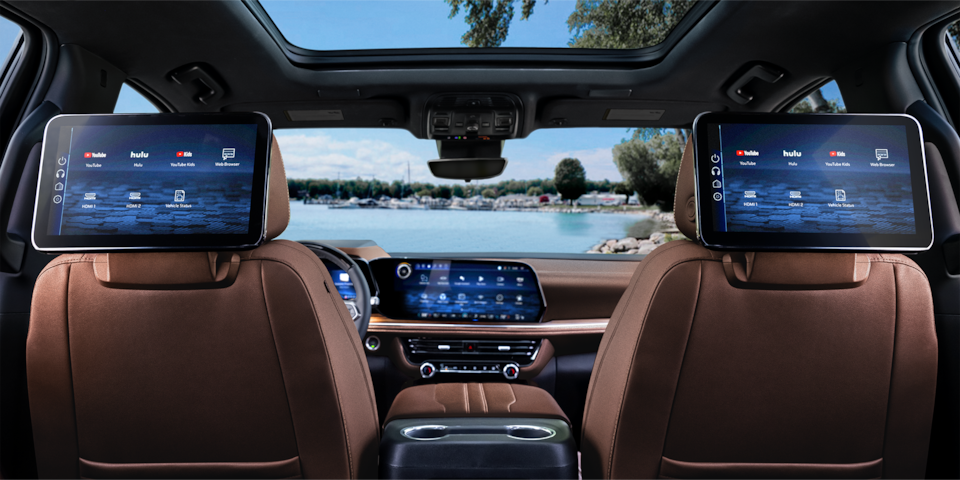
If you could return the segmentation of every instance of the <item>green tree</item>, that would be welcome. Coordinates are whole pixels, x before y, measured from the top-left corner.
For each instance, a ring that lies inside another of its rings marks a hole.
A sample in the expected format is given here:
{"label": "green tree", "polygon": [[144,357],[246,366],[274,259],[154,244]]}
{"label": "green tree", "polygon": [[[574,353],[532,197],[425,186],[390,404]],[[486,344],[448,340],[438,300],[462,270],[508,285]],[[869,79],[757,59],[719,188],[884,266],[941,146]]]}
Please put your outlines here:
{"label": "green tree", "polygon": [[839,99],[832,99],[828,100],[824,98],[820,89],[818,89],[810,95],[799,102],[790,109],[787,113],[847,113],[846,107],[839,105]]}
{"label": "green tree", "polygon": [[487,188],[483,190],[482,190],[481,194],[484,198],[488,198],[492,199],[497,197],[497,191],[491,188]]}
{"label": "green tree", "polygon": [[[514,16],[514,0],[451,0],[445,0],[452,7],[448,18],[452,19],[458,15],[462,6],[466,11],[465,21],[470,27],[461,38],[461,43],[469,47],[480,48],[499,47],[507,38],[510,23]],[[532,13],[536,0],[522,0],[522,7],[521,20],[526,20]]]}
{"label": "green tree", "polygon": [[581,163],[578,159],[570,158],[565,158],[558,163],[555,169],[555,173],[554,180],[557,190],[564,200],[576,200],[586,192],[586,184],[585,171]]}
{"label": "green tree", "polygon": [[[627,49],[647,47],[661,43],[695,3],[691,0],[578,0],[575,11],[568,17],[567,24],[572,36],[568,46],[578,48],[608,48]],[[514,16],[513,0],[446,0],[451,7],[449,18],[457,16],[463,7],[466,12],[465,22],[470,26],[461,39],[461,43],[470,47],[498,47],[507,39],[510,24]],[[521,20],[527,20],[533,12],[537,0],[521,0]]]}
{"label": "green tree", "polygon": [[441,185],[434,188],[433,192],[433,196],[436,198],[450,199],[452,194],[452,188],[448,185]]}
{"label": "green tree", "polygon": [[461,185],[454,185],[452,188],[452,196],[463,198],[467,195],[464,189]]}
{"label": "green tree", "polygon": [[543,189],[537,186],[532,186],[527,189],[526,194],[528,196],[540,196],[544,194]]}
{"label": "green tree", "polygon": [[656,129],[652,132],[645,129],[637,129],[630,140],[625,141],[613,148],[613,159],[630,190],[637,192],[647,205],[659,204],[663,210],[672,209],[676,180],[685,143],[685,132],[681,131],[672,132]]}
{"label": "green tree", "polygon": [[576,48],[630,49],[647,47],[662,43],[677,24],[696,2],[685,0],[634,0],[620,1],[598,0],[577,0],[576,10],[568,17],[567,23],[569,31],[574,35],[568,46]]}

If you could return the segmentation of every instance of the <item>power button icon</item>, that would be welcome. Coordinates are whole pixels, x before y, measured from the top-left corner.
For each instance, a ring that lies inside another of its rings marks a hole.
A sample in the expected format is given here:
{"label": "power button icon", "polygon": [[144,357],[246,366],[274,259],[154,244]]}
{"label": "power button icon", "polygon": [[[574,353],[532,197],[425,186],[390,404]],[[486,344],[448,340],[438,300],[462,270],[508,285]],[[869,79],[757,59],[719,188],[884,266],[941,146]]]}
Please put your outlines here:
{"label": "power button icon", "polygon": [[711,157],[711,161],[714,163],[719,163],[720,159],[720,156],[717,154],[713,154]]}

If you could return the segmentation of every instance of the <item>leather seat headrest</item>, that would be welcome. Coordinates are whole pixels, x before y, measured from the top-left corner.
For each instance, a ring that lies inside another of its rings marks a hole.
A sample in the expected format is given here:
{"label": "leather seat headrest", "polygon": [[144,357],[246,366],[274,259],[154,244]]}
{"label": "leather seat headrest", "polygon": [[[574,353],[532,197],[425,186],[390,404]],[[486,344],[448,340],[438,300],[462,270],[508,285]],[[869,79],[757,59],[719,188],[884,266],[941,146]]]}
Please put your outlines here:
{"label": "leather seat headrest", "polygon": [[693,136],[689,135],[682,157],[675,192],[674,210],[675,220],[678,230],[691,240],[698,241],[696,221],[696,209],[694,163],[694,155]]}
{"label": "leather seat headrest", "polygon": [[268,189],[266,231],[266,240],[271,240],[281,235],[286,228],[290,219],[289,192],[283,162],[276,136],[274,136],[272,141],[270,167],[270,176]]}

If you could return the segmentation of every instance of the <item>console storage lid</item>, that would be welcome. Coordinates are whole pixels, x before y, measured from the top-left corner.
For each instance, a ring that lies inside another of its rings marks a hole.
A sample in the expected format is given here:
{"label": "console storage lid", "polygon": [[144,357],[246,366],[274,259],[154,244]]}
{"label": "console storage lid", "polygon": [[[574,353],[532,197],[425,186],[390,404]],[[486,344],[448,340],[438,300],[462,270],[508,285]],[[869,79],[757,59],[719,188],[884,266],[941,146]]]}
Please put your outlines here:
{"label": "console storage lid", "polygon": [[578,477],[578,463],[576,446],[567,422],[558,419],[483,417],[461,418],[401,419],[390,421],[385,427],[380,446],[380,478],[545,478],[574,479]]}

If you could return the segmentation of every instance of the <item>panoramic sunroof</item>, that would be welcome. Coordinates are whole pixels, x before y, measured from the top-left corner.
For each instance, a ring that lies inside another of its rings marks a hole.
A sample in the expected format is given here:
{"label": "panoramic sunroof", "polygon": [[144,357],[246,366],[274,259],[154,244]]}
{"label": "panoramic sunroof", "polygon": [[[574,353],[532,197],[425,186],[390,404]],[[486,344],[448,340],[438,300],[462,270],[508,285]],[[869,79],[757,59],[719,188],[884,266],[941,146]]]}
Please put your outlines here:
{"label": "panoramic sunroof", "polygon": [[662,43],[696,2],[688,0],[413,0],[332,0],[316,1],[260,0],[261,5],[290,44],[308,50],[340,50],[493,47],[634,49],[653,46]]}

